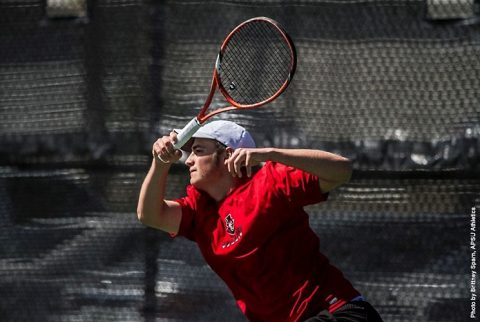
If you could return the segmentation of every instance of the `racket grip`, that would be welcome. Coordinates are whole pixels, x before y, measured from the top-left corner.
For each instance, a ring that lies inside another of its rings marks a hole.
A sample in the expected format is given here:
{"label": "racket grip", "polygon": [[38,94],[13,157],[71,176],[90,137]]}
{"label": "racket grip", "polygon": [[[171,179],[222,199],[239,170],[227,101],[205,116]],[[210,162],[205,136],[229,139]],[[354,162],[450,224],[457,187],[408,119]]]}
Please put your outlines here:
{"label": "racket grip", "polygon": [[194,135],[201,126],[201,125],[197,118],[195,116],[177,135],[177,141],[174,145],[174,149],[179,149],[184,146],[189,139]]}

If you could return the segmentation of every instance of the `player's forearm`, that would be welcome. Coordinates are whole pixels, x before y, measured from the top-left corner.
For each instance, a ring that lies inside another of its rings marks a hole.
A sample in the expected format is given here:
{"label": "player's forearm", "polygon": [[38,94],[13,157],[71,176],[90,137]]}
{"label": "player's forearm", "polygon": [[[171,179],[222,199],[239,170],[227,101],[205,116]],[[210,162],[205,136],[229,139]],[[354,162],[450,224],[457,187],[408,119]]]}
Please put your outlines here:
{"label": "player's forearm", "polygon": [[350,179],[352,172],[352,166],[350,160],[341,156],[321,150],[301,149],[283,149],[271,148],[267,155],[268,160],[274,161],[300,169],[315,175],[326,181],[335,182],[346,182]]}
{"label": "player's forearm", "polygon": [[165,206],[165,201],[164,201],[166,182],[170,165],[153,160],[151,167],[144,180],[140,191],[137,209],[137,215],[139,220],[146,225],[150,225],[160,216]]}

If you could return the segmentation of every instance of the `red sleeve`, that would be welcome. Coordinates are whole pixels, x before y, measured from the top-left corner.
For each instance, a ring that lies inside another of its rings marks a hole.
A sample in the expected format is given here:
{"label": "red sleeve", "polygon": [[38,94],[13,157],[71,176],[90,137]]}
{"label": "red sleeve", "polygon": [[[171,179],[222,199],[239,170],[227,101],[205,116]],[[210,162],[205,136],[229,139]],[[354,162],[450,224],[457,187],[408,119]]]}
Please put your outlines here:
{"label": "red sleeve", "polygon": [[319,178],[317,176],[290,166],[288,166],[278,163],[270,162],[265,165],[270,168],[269,171],[276,186],[277,191],[286,198],[295,206],[300,206],[300,207],[325,201],[328,197],[328,193],[323,193],[320,188]]}
{"label": "red sleeve", "polygon": [[171,234],[171,237],[182,236],[190,240],[195,241],[195,228],[196,224],[195,221],[197,209],[197,193],[192,186],[187,186],[187,196],[174,200],[180,204],[182,213],[181,221],[178,233],[176,234]]}

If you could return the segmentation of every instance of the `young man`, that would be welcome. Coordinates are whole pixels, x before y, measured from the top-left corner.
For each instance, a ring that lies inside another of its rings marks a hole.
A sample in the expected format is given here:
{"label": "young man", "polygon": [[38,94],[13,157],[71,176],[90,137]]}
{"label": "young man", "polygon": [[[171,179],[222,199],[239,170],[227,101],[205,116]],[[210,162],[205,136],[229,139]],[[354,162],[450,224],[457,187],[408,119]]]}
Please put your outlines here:
{"label": "young man", "polygon": [[[182,154],[173,148],[176,138],[175,132],[156,141],[153,146],[153,162],[141,188],[137,212],[139,220],[146,225],[165,231],[173,235],[183,236],[197,243],[205,259],[215,272],[223,279],[233,294],[240,309],[251,322],[324,321],[361,321],[376,322],[381,320],[378,314],[319,250],[319,239],[310,227],[304,206],[325,201],[329,191],[349,180],[352,172],[350,161],[340,156],[319,150],[263,148],[256,148],[253,139],[243,127],[229,121],[214,121],[203,126],[183,148],[191,154],[185,162],[190,171],[190,184],[185,197],[174,200],[164,200],[168,172],[171,164],[179,160]],[[265,163],[256,173],[252,173],[252,167]]]}

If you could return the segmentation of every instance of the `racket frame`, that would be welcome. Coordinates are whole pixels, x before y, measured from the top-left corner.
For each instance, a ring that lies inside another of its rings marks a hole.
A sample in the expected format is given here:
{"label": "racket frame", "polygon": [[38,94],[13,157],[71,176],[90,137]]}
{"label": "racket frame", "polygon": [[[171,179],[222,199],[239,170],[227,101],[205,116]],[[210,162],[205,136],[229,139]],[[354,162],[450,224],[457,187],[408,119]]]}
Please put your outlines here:
{"label": "racket frame", "polygon": [[[174,145],[174,149],[180,149],[195,133],[207,120],[216,115],[227,111],[236,110],[245,110],[257,108],[274,100],[285,91],[293,78],[296,68],[297,60],[295,47],[292,40],[285,30],[273,19],[266,17],[254,17],[243,22],[233,29],[224,40],[217,56],[213,73],[209,94],[198,115],[191,120],[177,135],[177,141]],[[289,66],[290,70],[289,74],[285,81],[277,91],[270,97],[260,102],[252,104],[241,104],[235,101],[228,93],[221,83],[219,74],[222,58],[226,48],[230,40],[236,32],[251,22],[260,20],[267,22],[273,25],[280,33],[290,49],[291,61]],[[207,114],[206,113],[218,88],[221,93],[230,105],[222,108],[217,109]]]}

